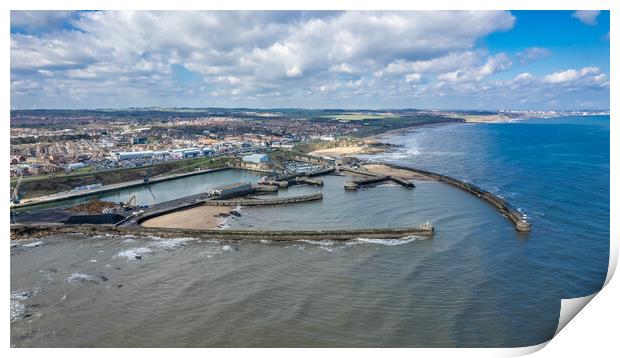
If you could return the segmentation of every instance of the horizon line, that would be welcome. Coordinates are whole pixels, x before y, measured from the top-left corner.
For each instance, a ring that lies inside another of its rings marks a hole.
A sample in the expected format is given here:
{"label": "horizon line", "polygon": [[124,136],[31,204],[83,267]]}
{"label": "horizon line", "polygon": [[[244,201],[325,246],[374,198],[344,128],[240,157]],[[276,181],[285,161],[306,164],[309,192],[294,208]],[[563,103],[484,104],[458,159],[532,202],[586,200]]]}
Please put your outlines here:
{"label": "horizon line", "polygon": [[326,107],[234,107],[224,107],[220,106],[212,107],[198,107],[182,106],[178,107],[174,106],[170,107],[145,106],[143,107],[114,107],[92,108],[11,108],[10,111],[32,111],[51,110],[78,111],[82,110],[87,111],[133,110],[152,110],[181,109],[206,110],[213,109],[244,110],[329,110],[352,111],[384,111],[397,110],[401,111],[405,110],[424,111],[471,111],[482,112],[487,111],[492,112],[513,111],[517,112],[532,111],[554,111],[558,112],[579,111],[589,111],[610,112],[610,108],[604,109],[585,108],[565,109],[512,109],[508,108],[496,109],[478,109],[464,108],[460,109],[420,108],[409,107],[395,108],[348,108]]}

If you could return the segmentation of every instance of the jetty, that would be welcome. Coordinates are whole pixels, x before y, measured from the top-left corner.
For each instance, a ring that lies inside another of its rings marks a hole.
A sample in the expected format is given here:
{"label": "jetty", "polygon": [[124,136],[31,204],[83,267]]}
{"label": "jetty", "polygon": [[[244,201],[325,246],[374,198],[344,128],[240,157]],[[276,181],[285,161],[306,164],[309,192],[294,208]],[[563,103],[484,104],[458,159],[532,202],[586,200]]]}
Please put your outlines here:
{"label": "jetty", "polygon": [[363,186],[382,182],[387,181],[392,181],[403,186],[407,188],[411,188],[415,187],[414,183],[408,180],[394,176],[390,175],[381,175],[374,173],[366,171],[357,170],[347,167],[343,167],[339,170],[350,172],[364,177],[353,179],[349,181],[345,182],[344,186],[345,190],[353,191],[357,190],[361,186]]}
{"label": "jetty", "polygon": [[263,199],[258,199],[244,198],[224,200],[204,200],[201,205],[212,206],[258,206],[277,205],[297,203],[322,200],[323,196],[321,192],[315,194],[298,196]]}

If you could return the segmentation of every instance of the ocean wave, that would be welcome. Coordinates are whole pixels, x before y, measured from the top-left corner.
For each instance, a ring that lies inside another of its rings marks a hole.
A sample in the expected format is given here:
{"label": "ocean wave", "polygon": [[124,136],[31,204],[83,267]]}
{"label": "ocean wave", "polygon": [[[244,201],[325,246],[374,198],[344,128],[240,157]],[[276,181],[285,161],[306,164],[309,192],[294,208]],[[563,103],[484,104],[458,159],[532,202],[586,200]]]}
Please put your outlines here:
{"label": "ocean wave", "polygon": [[151,237],[149,238],[155,241],[151,243],[151,246],[161,249],[168,250],[172,250],[177,249],[183,246],[187,245],[188,242],[195,241],[198,239],[194,238],[176,238],[166,239],[158,237]]}
{"label": "ocean wave", "polygon": [[299,240],[297,241],[302,242],[314,245],[325,246],[334,246],[336,243],[334,241],[330,240]]}
{"label": "ocean wave", "polygon": [[10,300],[10,321],[12,322],[16,321],[32,316],[32,313],[28,310],[26,305],[22,302],[30,299],[36,295],[40,290],[39,288],[33,288],[31,289],[24,289],[15,291],[11,293]]}
{"label": "ocean wave", "polygon": [[94,280],[93,276],[90,275],[85,273],[71,273],[67,278],[67,282],[74,283],[83,283],[91,281],[95,281]]}
{"label": "ocean wave", "polygon": [[114,256],[115,258],[118,257],[125,258],[130,261],[143,259],[142,258],[144,254],[147,254],[152,252],[151,248],[145,247],[136,247],[138,248],[133,248],[121,251]]}
{"label": "ocean wave", "polygon": [[25,305],[20,302],[16,300],[11,299],[10,302],[10,321],[12,322],[17,321],[29,316],[26,309]]}
{"label": "ocean wave", "polygon": [[41,241],[34,241],[36,242],[32,242],[25,244],[20,245],[23,247],[25,247],[32,248],[41,246],[45,245],[45,242]]}
{"label": "ocean wave", "polygon": [[413,236],[406,236],[406,237],[395,239],[382,239],[358,238],[354,239],[346,243],[347,246],[353,246],[363,244],[374,244],[388,246],[396,246],[400,245],[407,244],[420,239],[419,237]]}
{"label": "ocean wave", "polygon": [[33,297],[40,292],[40,288],[36,287],[35,288],[18,290],[11,293],[11,299],[21,300],[25,300],[29,299]]}
{"label": "ocean wave", "polygon": [[210,247],[206,250],[200,253],[200,255],[205,256],[208,258],[213,258],[214,256],[229,252],[239,251],[239,249],[235,247],[233,247],[229,245],[221,245],[217,246],[212,246]]}
{"label": "ocean wave", "polygon": [[88,236],[91,239],[100,239],[117,238],[121,238],[125,236],[126,235],[118,235],[106,233],[107,234],[100,234]]}

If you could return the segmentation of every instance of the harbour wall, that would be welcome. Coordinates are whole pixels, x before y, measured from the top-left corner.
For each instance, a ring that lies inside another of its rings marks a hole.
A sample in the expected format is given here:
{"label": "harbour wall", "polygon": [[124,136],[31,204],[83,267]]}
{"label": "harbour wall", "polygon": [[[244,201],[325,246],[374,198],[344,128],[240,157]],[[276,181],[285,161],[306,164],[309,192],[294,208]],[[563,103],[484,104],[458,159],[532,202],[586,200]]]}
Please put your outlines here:
{"label": "harbour wall", "polygon": [[323,198],[322,193],[317,193],[315,194],[291,197],[276,198],[264,199],[244,199],[218,200],[208,200],[204,201],[203,205],[210,206],[252,206],[271,205],[275,205],[297,203],[313,201],[320,200]]}
{"label": "harbour wall", "polygon": [[46,224],[38,224],[28,225],[19,224],[11,226],[11,240],[40,238],[55,235],[78,233],[89,235],[121,235],[152,236],[169,238],[190,237],[201,239],[222,240],[262,240],[285,241],[308,240],[349,240],[358,238],[375,239],[397,239],[412,236],[417,236],[427,238],[432,238],[434,231],[433,227],[422,226],[418,227],[370,229],[328,230],[284,230],[280,231],[246,230],[209,230],[166,228],[149,228],[140,226],[122,227],[111,225],[92,225],[88,224],[78,225]]}
{"label": "harbour wall", "polygon": [[141,213],[130,219],[117,224],[117,226],[137,226],[147,220],[160,216],[201,206],[205,205],[212,206],[235,206],[239,205],[244,206],[275,205],[297,203],[319,200],[322,200],[322,193],[318,193],[309,195],[290,197],[267,199],[206,199],[197,195],[179,199],[173,201],[157,204],[157,206],[149,211]]}
{"label": "harbour wall", "polygon": [[[119,190],[145,185],[144,180],[136,180],[122,183],[106,185],[95,189],[72,192],[59,193],[31,199],[11,207],[11,210],[32,207],[38,205],[67,200],[83,197],[97,195]],[[228,165],[224,167],[221,167],[194,171],[190,172],[151,178],[147,184],[151,184],[193,176],[208,173],[231,169]]]}
{"label": "harbour wall", "polygon": [[531,229],[531,225],[525,218],[522,213],[515,209],[504,200],[496,195],[489,192],[474,185],[457,179],[452,177],[428,171],[407,166],[384,162],[379,163],[397,169],[407,170],[413,172],[423,175],[435,180],[446,183],[474,195],[486,201],[495,207],[515,225],[515,229],[520,232],[529,232]]}

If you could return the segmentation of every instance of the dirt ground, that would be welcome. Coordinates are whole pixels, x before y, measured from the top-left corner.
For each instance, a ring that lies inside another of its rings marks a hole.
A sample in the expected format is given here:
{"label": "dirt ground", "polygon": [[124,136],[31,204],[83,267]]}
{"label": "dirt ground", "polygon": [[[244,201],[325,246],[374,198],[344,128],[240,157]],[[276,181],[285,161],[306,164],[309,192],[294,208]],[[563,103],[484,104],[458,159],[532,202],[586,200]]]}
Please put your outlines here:
{"label": "dirt ground", "polygon": [[420,180],[432,180],[432,179],[423,175],[413,172],[406,170],[393,168],[385,165],[371,164],[373,165],[366,165],[362,167],[370,172],[382,175],[388,175],[398,177],[409,180],[413,179]]}

